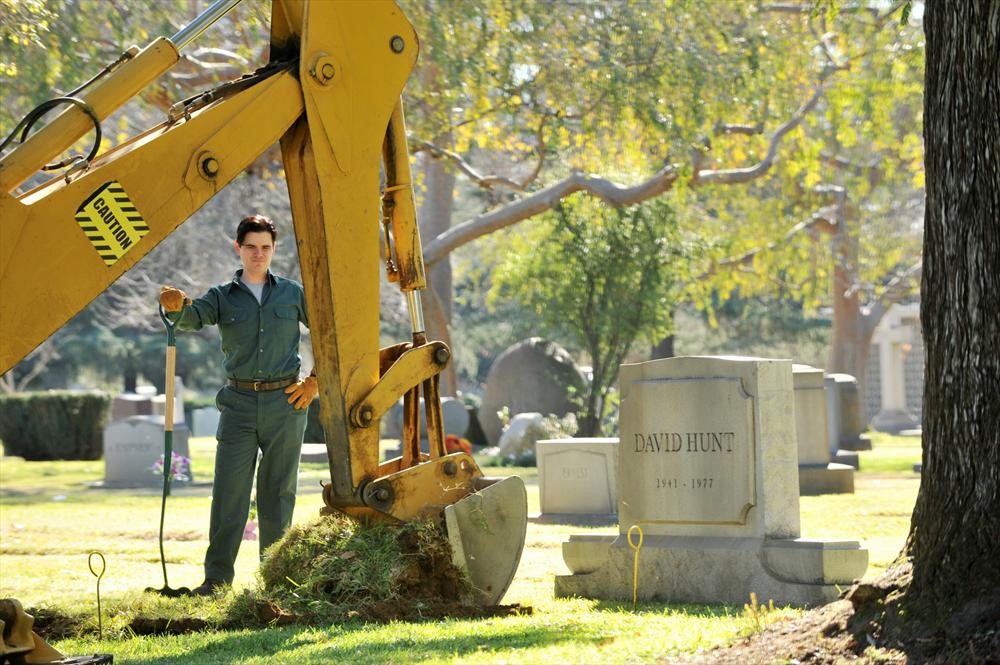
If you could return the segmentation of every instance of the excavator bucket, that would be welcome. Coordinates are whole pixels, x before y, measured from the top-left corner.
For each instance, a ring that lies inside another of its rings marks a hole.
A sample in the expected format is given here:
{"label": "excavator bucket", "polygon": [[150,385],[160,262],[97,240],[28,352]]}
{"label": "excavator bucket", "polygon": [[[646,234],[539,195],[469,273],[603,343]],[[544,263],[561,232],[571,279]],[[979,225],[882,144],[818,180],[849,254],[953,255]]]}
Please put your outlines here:
{"label": "excavator bucket", "polygon": [[466,570],[484,605],[493,605],[499,602],[509,587],[518,566],[525,539],[527,522],[527,500],[525,487],[522,478],[514,476],[500,479],[492,478],[478,478],[476,491],[444,509],[445,521],[455,565]]}

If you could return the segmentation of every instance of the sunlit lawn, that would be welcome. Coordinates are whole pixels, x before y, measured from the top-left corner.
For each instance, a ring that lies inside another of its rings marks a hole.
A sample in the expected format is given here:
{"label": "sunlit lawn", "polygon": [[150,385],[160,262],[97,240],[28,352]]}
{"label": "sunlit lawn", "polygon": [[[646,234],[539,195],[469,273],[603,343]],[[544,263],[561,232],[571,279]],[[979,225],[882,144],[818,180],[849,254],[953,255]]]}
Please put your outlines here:
{"label": "sunlit lawn", "polygon": [[[60,642],[56,646],[68,654],[106,652],[115,654],[117,662],[157,663],[208,662],[272,663],[280,652],[282,662],[391,662],[425,660],[432,662],[650,662],[668,653],[705,648],[734,639],[749,626],[741,608],[647,604],[633,612],[630,603],[553,598],[553,576],[568,573],[562,561],[561,544],[573,532],[615,533],[615,527],[592,528],[530,523],[520,568],[504,602],[534,606],[535,615],[494,619],[316,627],[297,626],[256,631],[221,631],[179,636],[129,637],[126,627],[134,604],[148,611],[153,601],[135,592],[163,584],[157,542],[160,495],[157,490],[102,490],[87,486],[103,477],[103,462],[25,462],[17,458],[0,458],[0,597],[15,596],[27,606],[51,606],[69,614],[93,614],[95,579],[86,567],[89,550],[103,552],[108,568],[101,582],[107,640],[90,637]],[[875,435],[875,450],[861,453],[861,472],[856,475],[856,494],[801,498],[802,537],[859,540],[871,551],[867,578],[877,575],[892,562],[904,542],[919,481],[911,466],[920,460],[919,439]],[[198,584],[202,578],[201,561],[205,550],[214,439],[191,440],[195,486],[178,488],[168,500],[166,548],[170,586]],[[329,475],[325,464],[305,464],[302,469],[296,522],[313,519],[322,503],[319,483]],[[257,558],[256,542],[245,542],[237,563],[237,587],[252,584]],[[209,600],[164,601],[167,612],[206,616],[219,611]],[[530,514],[539,511],[535,469],[487,469],[487,473],[519,473],[528,485]]]}

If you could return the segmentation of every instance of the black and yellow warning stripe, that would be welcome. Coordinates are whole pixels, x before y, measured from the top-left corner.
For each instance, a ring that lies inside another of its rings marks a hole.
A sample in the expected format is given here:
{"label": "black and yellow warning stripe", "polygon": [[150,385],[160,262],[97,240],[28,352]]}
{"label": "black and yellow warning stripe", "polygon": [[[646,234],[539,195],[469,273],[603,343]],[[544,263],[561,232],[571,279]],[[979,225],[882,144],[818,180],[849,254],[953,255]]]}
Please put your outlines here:
{"label": "black and yellow warning stripe", "polygon": [[123,256],[144,236],[148,233],[149,228],[144,219],[119,182],[110,180],[94,192],[81,204],[76,213],[75,218],[84,234],[107,266],[113,265]]}

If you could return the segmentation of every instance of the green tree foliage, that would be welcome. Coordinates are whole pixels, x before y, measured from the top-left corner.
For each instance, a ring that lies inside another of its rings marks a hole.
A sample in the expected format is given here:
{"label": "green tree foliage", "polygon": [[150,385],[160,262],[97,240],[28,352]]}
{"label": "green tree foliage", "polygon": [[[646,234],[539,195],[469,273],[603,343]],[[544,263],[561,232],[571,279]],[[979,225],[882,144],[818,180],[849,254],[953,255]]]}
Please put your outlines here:
{"label": "green tree foliage", "polygon": [[592,366],[593,377],[584,397],[580,419],[580,436],[598,436],[618,367],[637,341],[657,339],[671,330],[670,314],[680,295],[678,275],[683,274],[695,251],[679,239],[676,215],[663,200],[617,209],[589,196],[579,195],[566,199],[539,220],[531,232],[523,235],[495,274],[494,293],[496,298],[514,297],[533,310],[550,335],[571,340],[573,346],[587,355]]}
{"label": "green tree foliage", "polygon": [[[687,284],[689,301],[708,311],[721,296],[792,295],[810,312],[833,304],[834,345],[866,350],[870,334],[887,306],[912,292],[919,256],[919,223],[922,187],[920,101],[923,44],[918,25],[899,21],[889,7],[854,6],[838,11],[817,10],[808,3],[706,3],[641,1],[624,3],[453,2],[403,2],[423,39],[418,73],[406,91],[414,150],[444,161],[459,178],[455,197],[479,190],[479,211],[456,210],[455,224],[424,236],[430,266],[449,262],[455,249],[552,207],[561,198],[585,188],[613,205],[628,205],[669,191],[684,235],[700,238],[706,248],[703,264]],[[833,368],[863,375],[864,352],[831,354]]]}

